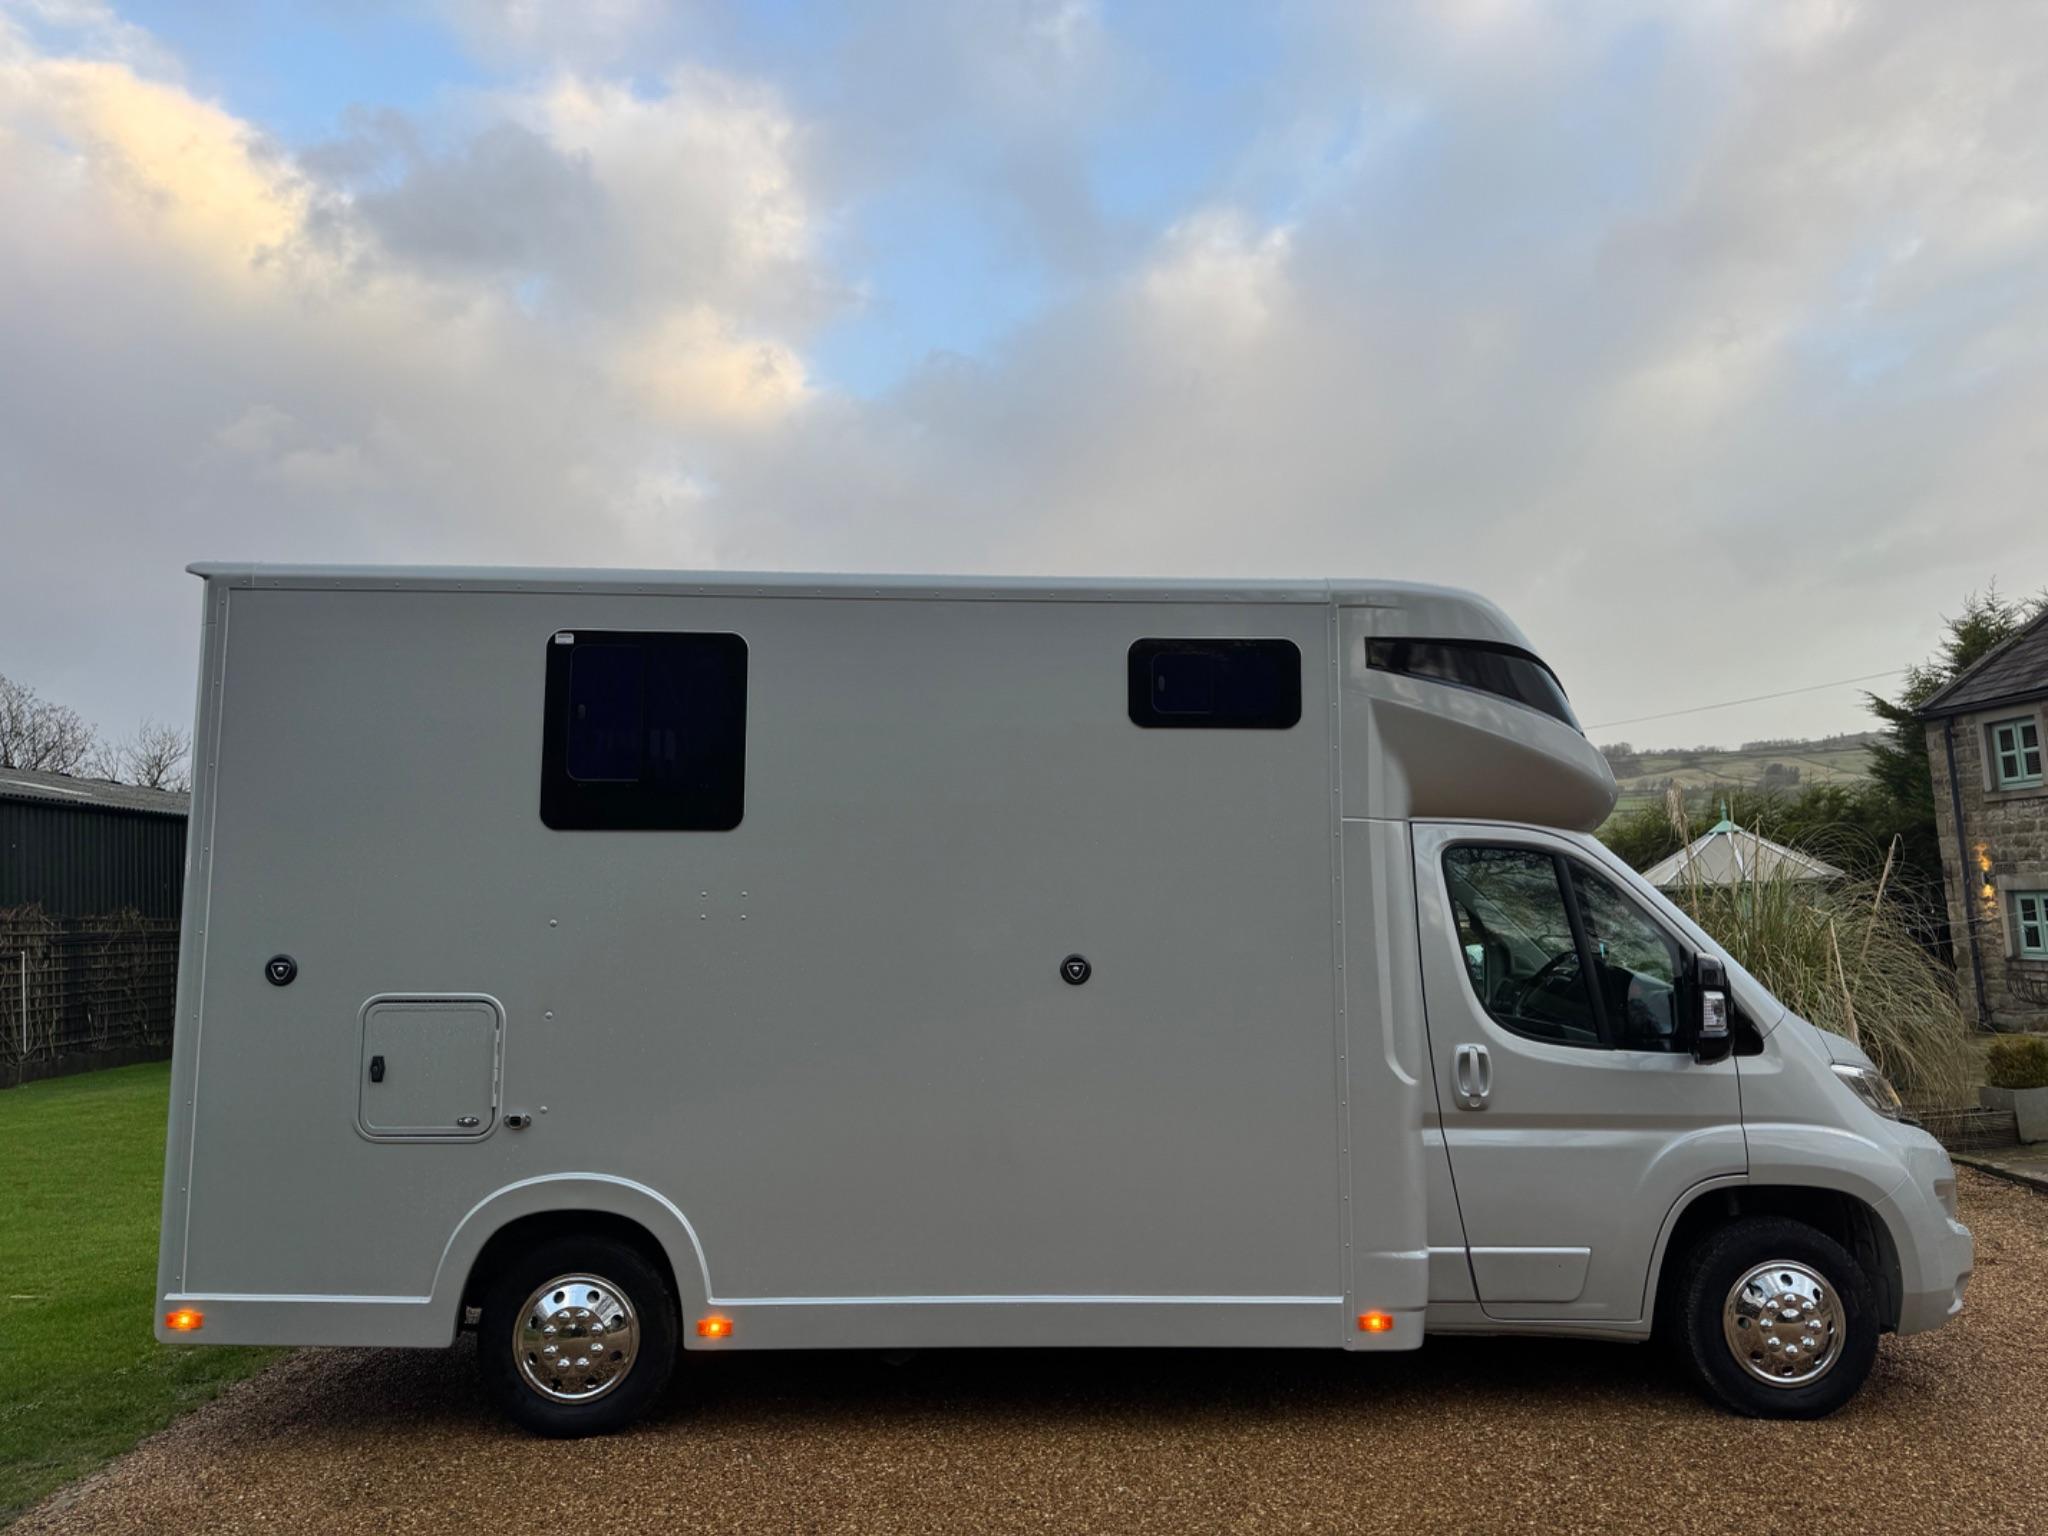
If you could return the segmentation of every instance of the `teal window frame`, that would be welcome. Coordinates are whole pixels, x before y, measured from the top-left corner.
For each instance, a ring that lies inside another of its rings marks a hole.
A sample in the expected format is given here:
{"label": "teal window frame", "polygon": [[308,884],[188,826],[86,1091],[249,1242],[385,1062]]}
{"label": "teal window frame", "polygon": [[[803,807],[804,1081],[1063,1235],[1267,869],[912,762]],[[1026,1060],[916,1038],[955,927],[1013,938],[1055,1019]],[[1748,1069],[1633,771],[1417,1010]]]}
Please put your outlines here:
{"label": "teal window frame", "polygon": [[2048,960],[2048,891],[2028,891],[2012,893],[2015,930],[2015,953],[2022,958]]}
{"label": "teal window frame", "polygon": [[2038,716],[2028,715],[1992,721],[1986,726],[1994,789],[2040,788],[2043,784],[2043,752]]}

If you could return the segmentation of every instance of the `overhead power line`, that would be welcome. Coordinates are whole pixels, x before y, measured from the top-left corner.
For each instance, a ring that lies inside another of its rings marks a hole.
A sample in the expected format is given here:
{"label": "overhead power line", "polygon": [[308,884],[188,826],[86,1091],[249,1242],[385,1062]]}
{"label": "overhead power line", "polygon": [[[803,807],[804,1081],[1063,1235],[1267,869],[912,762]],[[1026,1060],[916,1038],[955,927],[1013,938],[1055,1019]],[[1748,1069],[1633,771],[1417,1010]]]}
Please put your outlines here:
{"label": "overhead power line", "polygon": [[1732,700],[1680,709],[1587,726],[1589,732],[1760,702],[1902,675],[1911,669],[1903,667],[1879,672]]}

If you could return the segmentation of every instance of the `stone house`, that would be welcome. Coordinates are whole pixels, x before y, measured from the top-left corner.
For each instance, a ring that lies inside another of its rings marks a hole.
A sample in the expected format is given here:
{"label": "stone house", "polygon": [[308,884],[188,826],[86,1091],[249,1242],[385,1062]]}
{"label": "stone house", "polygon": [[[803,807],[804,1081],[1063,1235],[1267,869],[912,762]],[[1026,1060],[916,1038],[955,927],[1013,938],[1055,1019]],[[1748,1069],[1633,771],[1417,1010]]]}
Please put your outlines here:
{"label": "stone house", "polygon": [[1964,1007],[1984,1026],[2003,1031],[2048,1030],[2048,771],[2048,613],[2044,613],[1933,695],[1918,713],[1925,721],[1948,906]]}

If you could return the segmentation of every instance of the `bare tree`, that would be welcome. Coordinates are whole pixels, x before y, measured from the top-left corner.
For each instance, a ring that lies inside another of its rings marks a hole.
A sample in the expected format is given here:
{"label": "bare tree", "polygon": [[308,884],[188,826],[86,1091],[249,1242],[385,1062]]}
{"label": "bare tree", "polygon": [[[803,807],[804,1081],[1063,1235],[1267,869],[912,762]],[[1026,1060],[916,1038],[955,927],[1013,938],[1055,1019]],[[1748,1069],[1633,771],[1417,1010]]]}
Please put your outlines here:
{"label": "bare tree", "polygon": [[143,787],[180,791],[189,790],[189,737],[185,732],[152,719],[145,719],[135,733],[125,741],[97,739],[82,765],[87,776]]}
{"label": "bare tree", "polygon": [[84,764],[95,748],[95,732],[73,709],[44,700],[32,689],[0,675],[0,767],[71,774]]}
{"label": "bare tree", "polygon": [[122,781],[149,788],[180,791],[189,790],[190,737],[186,732],[152,719],[145,719],[123,751],[125,759]]}
{"label": "bare tree", "polygon": [[127,754],[124,744],[96,736],[87,755],[73,772],[82,777],[118,782],[122,780]]}

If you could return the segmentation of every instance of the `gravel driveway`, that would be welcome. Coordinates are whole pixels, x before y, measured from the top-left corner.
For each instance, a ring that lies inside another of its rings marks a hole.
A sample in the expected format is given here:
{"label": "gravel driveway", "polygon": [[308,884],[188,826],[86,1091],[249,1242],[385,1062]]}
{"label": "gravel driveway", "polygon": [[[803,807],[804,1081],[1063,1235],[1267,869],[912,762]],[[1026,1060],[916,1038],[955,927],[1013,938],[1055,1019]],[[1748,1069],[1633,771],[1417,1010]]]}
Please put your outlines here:
{"label": "gravel driveway", "polygon": [[1966,1171],[1963,1214],[1977,1232],[1977,1272],[1961,1324],[1907,1341],[1888,1339],[1863,1396],[1831,1420],[1809,1425],[1752,1423],[1714,1413],[1672,1381],[1650,1349],[1553,1341],[1433,1341],[1418,1355],[1365,1358],[1306,1352],[928,1353],[896,1366],[862,1354],[737,1355],[684,1363],[687,1387],[642,1429],[603,1441],[541,1443],[503,1428],[480,1403],[469,1351],[305,1353],[240,1387],[24,1517],[15,1536],[57,1532],[422,1531],[1079,1532],[1474,1530],[1517,1524],[1545,1531],[2048,1532],[2048,1199]]}

